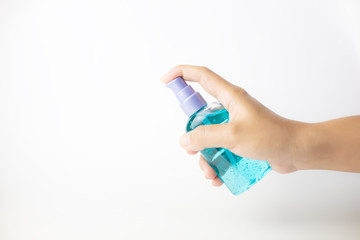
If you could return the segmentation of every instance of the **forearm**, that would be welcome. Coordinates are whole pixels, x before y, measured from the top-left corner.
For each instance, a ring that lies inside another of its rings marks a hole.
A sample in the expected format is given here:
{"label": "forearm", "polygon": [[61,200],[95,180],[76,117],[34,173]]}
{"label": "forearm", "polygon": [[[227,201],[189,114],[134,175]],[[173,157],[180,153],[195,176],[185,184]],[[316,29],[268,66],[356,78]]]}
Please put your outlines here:
{"label": "forearm", "polygon": [[354,172],[360,172],[360,116],[354,116],[318,123],[298,123],[298,134],[294,159],[294,162],[298,170],[309,169],[319,169],[343,171]]}

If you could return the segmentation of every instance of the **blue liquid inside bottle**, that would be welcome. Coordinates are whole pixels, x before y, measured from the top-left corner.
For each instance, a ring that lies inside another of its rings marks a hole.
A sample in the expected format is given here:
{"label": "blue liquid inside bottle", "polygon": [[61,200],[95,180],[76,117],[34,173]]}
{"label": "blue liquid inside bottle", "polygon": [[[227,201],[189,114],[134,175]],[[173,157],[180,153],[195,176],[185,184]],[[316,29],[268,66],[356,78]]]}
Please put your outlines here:
{"label": "blue liquid inside bottle", "polygon": [[[244,158],[233,153],[227,149],[221,148],[209,148],[201,151],[201,153],[209,164],[215,171],[219,177],[234,195],[240,194],[248,189],[265,176],[271,169],[268,163],[264,161],[260,161]],[[180,106],[187,116],[189,116],[189,120],[185,131],[190,131],[201,125],[220,124],[225,123],[229,121],[229,114],[225,108],[219,103],[207,104],[203,97],[197,92],[180,77],[179,76],[165,85],[173,91],[180,103]]]}
{"label": "blue liquid inside bottle", "polygon": [[[241,157],[224,148],[206,148],[200,152],[219,177],[233,194],[237,195],[247,190],[248,189],[264,177],[271,169],[268,163],[264,161],[253,160]],[[210,103],[212,104],[207,104],[191,115],[187,124],[186,129],[187,132],[192,130],[201,125],[220,124],[225,123],[229,121],[229,112],[219,103]]]}

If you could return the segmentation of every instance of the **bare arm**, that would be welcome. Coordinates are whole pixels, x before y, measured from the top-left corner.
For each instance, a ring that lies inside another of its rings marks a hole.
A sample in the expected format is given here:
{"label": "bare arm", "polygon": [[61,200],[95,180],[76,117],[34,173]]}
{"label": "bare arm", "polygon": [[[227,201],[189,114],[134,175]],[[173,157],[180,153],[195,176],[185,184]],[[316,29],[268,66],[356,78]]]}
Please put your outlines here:
{"label": "bare arm", "polygon": [[[166,83],[179,76],[188,81],[198,82],[205,90],[219,100],[229,112],[230,121],[224,124],[200,126],[190,132],[183,135],[180,140],[181,146],[190,154],[195,154],[205,148],[218,147],[226,148],[238,155],[252,159],[267,161],[274,171],[285,173],[308,169],[322,169],[355,172],[360,172],[360,116],[354,116],[318,123],[305,123],[291,120],[281,117],[267,108],[251,96],[243,89],[230,83],[205,67],[183,65],[179,65],[163,76],[162,81]],[[205,172],[205,177],[212,180],[214,185],[218,186],[222,184],[221,180],[216,176],[215,172],[200,155],[200,167]]]}
{"label": "bare arm", "polygon": [[354,116],[350,117],[342,118],[319,123],[307,124],[299,123],[299,131],[300,129],[299,135],[298,146],[296,160],[295,159],[297,169],[321,169],[354,172],[360,172],[360,116]]}

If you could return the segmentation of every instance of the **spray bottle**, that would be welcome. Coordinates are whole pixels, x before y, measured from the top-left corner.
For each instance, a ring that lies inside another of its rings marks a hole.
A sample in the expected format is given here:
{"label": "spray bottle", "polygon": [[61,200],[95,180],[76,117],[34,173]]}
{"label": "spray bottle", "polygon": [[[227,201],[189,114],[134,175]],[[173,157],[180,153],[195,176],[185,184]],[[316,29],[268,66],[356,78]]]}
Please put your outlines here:
{"label": "spray bottle", "polygon": [[[253,160],[241,157],[233,153],[227,149],[216,147],[218,148],[209,148],[205,149],[200,152],[219,177],[231,192],[235,195],[242,193],[248,189],[264,177],[271,169],[270,165],[265,161]],[[194,91],[192,87],[185,82],[182,77],[178,77],[167,84],[166,84],[175,94],[180,103],[180,106],[185,113],[189,118],[186,127],[187,132],[194,129],[200,125],[221,124],[229,121],[229,112],[219,103],[212,103],[208,104],[200,94]]]}

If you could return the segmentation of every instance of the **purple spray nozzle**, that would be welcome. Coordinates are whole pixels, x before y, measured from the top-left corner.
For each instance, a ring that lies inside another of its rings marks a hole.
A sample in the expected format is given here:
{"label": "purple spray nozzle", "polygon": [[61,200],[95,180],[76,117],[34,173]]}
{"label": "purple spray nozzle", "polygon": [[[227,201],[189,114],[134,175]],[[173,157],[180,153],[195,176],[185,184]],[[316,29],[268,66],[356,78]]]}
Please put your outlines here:
{"label": "purple spray nozzle", "polygon": [[180,105],[183,110],[189,117],[199,110],[201,108],[207,104],[206,102],[201,95],[197,92],[195,92],[193,88],[184,81],[182,77],[178,77],[165,85],[170,88],[175,94],[180,103]]}

